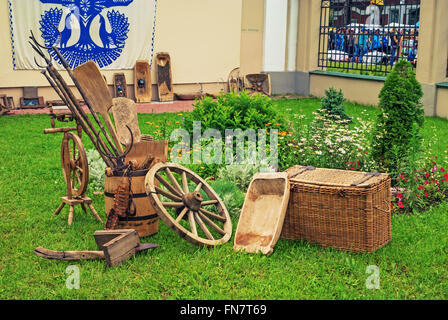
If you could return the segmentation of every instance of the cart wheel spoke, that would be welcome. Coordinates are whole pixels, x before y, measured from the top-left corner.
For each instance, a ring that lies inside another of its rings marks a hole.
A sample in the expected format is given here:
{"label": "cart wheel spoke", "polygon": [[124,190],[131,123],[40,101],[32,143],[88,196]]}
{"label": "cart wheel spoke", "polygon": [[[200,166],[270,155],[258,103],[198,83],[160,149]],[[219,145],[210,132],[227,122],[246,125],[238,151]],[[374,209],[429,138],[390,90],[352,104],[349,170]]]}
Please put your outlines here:
{"label": "cart wheel spoke", "polygon": [[198,214],[198,212],[194,212],[194,217],[197,223],[200,227],[206,236],[209,240],[215,240],[211,233],[210,232],[205,225],[201,218]]}
{"label": "cart wheel spoke", "polygon": [[204,201],[200,204],[203,206],[210,205],[218,204],[219,203],[218,200],[206,200],[208,201]]}
{"label": "cart wheel spoke", "polygon": [[202,208],[201,207],[200,212],[207,216],[211,218],[219,221],[224,222],[226,221],[226,218],[213,213],[208,210]]}
{"label": "cart wheel spoke", "polygon": [[162,202],[162,205],[166,207],[173,208],[181,208],[185,206],[182,202]]}
{"label": "cart wheel spoke", "polygon": [[187,180],[186,172],[182,172],[181,176],[183,187],[184,194],[185,193],[189,193],[188,181]]}
{"label": "cart wheel spoke", "polygon": [[182,189],[177,181],[173,175],[170,169],[168,167],[164,169],[168,177],[172,184],[179,193],[182,194],[184,193]]}
{"label": "cart wheel spoke", "polygon": [[181,212],[177,218],[176,219],[176,223],[179,223],[185,215],[186,214],[190,211],[189,210],[186,206]]}
{"label": "cart wheel spoke", "polygon": [[200,182],[196,187],[194,190],[194,192],[198,192],[202,189],[203,183]]}
{"label": "cart wheel spoke", "polygon": [[155,188],[157,192],[158,193],[176,202],[181,202],[182,200],[182,198],[177,196],[158,187],[155,187]]}
{"label": "cart wheel spoke", "polygon": [[202,213],[200,212],[198,212],[198,214],[206,224],[208,224],[210,227],[221,235],[225,235],[226,234],[224,230],[223,230],[218,226],[215,223]]}
{"label": "cart wheel spoke", "polygon": [[188,214],[188,220],[191,228],[191,232],[196,236],[198,235],[197,230],[196,223],[194,217],[194,213],[191,211],[189,211]]}
{"label": "cart wheel spoke", "polygon": [[155,178],[162,184],[172,193],[180,197],[182,197],[182,194],[180,193],[172,186],[162,177],[157,173],[156,172]]}

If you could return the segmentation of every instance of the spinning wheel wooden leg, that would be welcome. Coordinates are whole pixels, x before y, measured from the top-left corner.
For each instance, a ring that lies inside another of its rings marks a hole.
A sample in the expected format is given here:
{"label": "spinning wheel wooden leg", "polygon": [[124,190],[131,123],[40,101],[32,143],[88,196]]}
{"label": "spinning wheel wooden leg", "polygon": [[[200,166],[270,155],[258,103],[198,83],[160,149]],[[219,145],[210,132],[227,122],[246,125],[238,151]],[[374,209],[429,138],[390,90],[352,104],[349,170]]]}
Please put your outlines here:
{"label": "spinning wheel wooden leg", "polygon": [[64,207],[65,205],[65,204],[63,201],[59,206],[54,213],[54,215],[58,215]]}
{"label": "spinning wheel wooden leg", "polygon": [[101,223],[103,223],[102,219],[100,217],[96,211],[91,203],[88,204],[89,209],[90,209],[97,220]]}
{"label": "spinning wheel wooden leg", "polygon": [[73,221],[74,211],[74,206],[72,205],[70,205],[69,213],[68,222],[69,227],[70,227]]}
{"label": "spinning wheel wooden leg", "polygon": [[81,203],[82,211],[83,209],[84,213],[87,213],[87,210],[84,203]]}

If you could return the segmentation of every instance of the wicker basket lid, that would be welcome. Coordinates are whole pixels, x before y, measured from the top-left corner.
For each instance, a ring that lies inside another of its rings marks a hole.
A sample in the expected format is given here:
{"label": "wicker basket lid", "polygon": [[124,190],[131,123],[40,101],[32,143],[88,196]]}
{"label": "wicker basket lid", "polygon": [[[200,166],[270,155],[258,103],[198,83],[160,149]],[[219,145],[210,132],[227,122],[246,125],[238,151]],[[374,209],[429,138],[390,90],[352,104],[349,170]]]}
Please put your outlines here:
{"label": "wicker basket lid", "polygon": [[369,173],[363,172],[332,169],[318,168],[296,165],[286,170],[289,179],[291,183],[299,183],[325,186],[344,187],[371,187],[372,185],[376,185],[389,178],[389,175],[376,172]]}

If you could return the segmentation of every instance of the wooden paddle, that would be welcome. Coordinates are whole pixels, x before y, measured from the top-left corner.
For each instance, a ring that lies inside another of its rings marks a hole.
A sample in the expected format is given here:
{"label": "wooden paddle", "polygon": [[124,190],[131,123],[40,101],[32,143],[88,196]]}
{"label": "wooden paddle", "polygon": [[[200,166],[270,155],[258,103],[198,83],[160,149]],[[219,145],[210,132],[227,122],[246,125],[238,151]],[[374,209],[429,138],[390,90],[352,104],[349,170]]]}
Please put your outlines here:
{"label": "wooden paddle", "polygon": [[94,111],[101,114],[110,133],[120,153],[123,154],[123,148],[119,140],[108,113],[113,104],[111,94],[97,65],[93,61],[89,61],[72,70],[91,105]]}
{"label": "wooden paddle", "polygon": [[113,98],[113,104],[112,111],[115,121],[115,125],[119,139],[122,144],[126,145],[131,143],[131,135],[127,127],[131,130],[133,137],[133,142],[139,142],[141,138],[141,134],[138,123],[138,118],[136,109],[134,101],[126,98],[120,97],[122,98]]}

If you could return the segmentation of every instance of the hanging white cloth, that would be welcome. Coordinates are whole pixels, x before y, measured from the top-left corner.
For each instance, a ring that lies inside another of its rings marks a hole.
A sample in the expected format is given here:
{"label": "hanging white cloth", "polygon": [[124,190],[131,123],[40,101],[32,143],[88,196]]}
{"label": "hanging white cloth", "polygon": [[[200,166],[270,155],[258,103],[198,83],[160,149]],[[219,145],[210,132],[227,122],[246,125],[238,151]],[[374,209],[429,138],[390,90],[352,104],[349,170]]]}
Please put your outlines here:
{"label": "hanging white cloth", "polygon": [[[35,55],[28,42],[31,29],[37,39],[47,46],[56,45],[72,68],[92,59],[103,69],[117,70],[134,68],[136,60],[150,60],[151,56],[153,40],[153,28],[155,20],[156,0],[13,0],[9,0],[10,24],[14,69],[37,69],[34,59]],[[57,27],[57,31],[53,26]]]}

